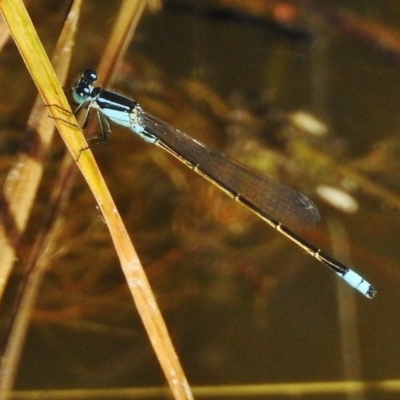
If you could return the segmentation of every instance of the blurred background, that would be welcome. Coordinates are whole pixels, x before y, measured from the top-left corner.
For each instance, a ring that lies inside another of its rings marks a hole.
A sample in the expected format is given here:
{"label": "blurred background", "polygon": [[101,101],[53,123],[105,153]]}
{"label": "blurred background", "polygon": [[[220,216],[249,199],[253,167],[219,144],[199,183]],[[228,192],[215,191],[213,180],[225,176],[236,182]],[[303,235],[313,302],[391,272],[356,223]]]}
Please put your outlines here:
{"label": "blurred background", "polygon": [[[367,382],[398,379],[400,360],[399,272],[400,268],[400,130],[400,2],[392,0],[359,1],[219,0],[211,1],[161,0],[158,10],[146,10],[111,87],[137,100],[146,111],[166,121],[204,143],[308,196],[319,208],[322,221],[315,229],[295,231],[353,268],[375,286],[379,293],[374,300],[366,299],[239,204],[235,202],[166,153],[141,141],[126,129],[114,126],[108,143],[93,150],[151,282],[189,381],[193,386],[290,383],[360,380]],[[77,177],[66,213],[59,218],[61,235],[47,254],[48,271],[42,285],[19,368],[16,390],[163,386],[165,381],[125,283],[107,228],[82,177]],[[3,182],[25,137],[25,125],[37,92],[11,39],[0,56],[1,178]],[[96,68],[117,14],[119,1],[84,1],[69,81],[71,85],[85,68]],[[2,306],[2,333],[5,341],[12,306],[47,208],[49,195],[65,146],[57,136],[47,159],[45,174]],[[27,7],[47,51],[51,54],[71,2],[45,0],[29,3]],[[356,393],[318,394],[319,399],[395,399],[397,394],[383,389]],[[304,393],[297,398],[317,398],[315,394]],[[267,398],[284,399],[290,395],[275,395]]]}

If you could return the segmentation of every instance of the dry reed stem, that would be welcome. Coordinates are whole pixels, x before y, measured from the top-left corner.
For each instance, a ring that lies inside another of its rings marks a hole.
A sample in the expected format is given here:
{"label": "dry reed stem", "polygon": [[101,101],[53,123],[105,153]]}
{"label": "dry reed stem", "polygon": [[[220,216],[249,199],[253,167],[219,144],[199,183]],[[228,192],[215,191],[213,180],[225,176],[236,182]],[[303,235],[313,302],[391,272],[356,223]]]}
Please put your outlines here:
{"label": "dry reed stem", "polygon": [[[0,9],[9,26],[15,41],[21,53],[29,71],[44,101],[48,108],[61,135],[74,159],[80,155],[77,164],[93,193],[110,231],[124,273],[138,310],[168,381],[173,394],[176,399],[191,399],[192,395],[176,354],[174,350],[165,325],[146,276],[131,243],[128,235],[90,150],[81,153],[81,149],[87,146],[86,142],[68,105],[66,98],[26,11],[21,1],[2,0],[0,4]],[[132,2],[125,1],[125,7],[135,8]],[[142,2],[138,1],[134,4],[143,10]]]}

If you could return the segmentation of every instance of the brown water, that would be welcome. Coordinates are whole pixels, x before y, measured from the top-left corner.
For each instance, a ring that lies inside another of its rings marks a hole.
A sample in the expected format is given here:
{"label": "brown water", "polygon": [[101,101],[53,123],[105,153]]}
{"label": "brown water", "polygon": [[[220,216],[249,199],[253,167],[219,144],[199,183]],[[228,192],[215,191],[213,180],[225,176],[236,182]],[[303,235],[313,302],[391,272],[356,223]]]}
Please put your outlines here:
{"label": "brown water", "polygon": [[[169,10],[144,17],[114,86],[138,99],[144,108],[209,144],[259,168],[310,196],[321,211],[321,227],[303,234],[314,243],[347,262],[376,286],[378,294],[373,302],[345,291],[332,273],[285,240],[263,223],[158,149],[151,148],[122,129],[115,128],[109,143],[94,150],[143,262],[147,268],[176,347],[190,381],[193,385],[336,381],[341,379],[373,381],[398,378],[400,326],[398,307],[400,255],[400,225],[399,210],[371,192],[342,167],[400,197],[398,174],[400,66],[372,47],[307,13],[303,18],[300,31],[310,33],[311,39],[293,39],[283,32],[253,23],[209,19]],[[127,290],[107,233],[83,182],[78,182],[65,231],[66,254],[53,263],[39,301],[19,373],[18,389],[159,386],[165,383]],[[96,2],[88,2],[86,16],[80,27],[82,54],[75,57],[74,73],[94,65],[112,23],[113,11],[104,1],[91,21]],[[340,2],[363,16],[399,31],[400,7],[397,1]],[[299,109],[316,115],[329,126],[328,138],[297,137],[282,121],[285,115]],[[323,184],[351,190],[360,211],[346,215],[317,197],[315,188]],[[25,93],[20,108],[2,112],[1,119],[6,129],[20,129],[25,123],[16,117],[26,115],[31,103]],[[256,109],[249,124],[234,125],[231,119],[238,103]],[[57,26],[59,9],[47,1],[49,8],[36,13],[47,13],[48,24]],[[22,253],[25,257],[42,217],[33,222]],[[0,61],[4,70],[19,56],[10,48]],[[63,318],[65,304],[81,309],[80,317]],[[398,396],[377,392],[364,397],[373,399],[390,399]],[[12,134],[2,146],[7,152],[15,146]],[[29,80],[21,65],[19,79],[29,85]],[[326,394],[317,396],[322,399],[345,398]],[[34,89],[30,89],[29,98],[33,102]],[[56,311],[53,316],[38,311]],[[8,102],[4,92],[0,103]]]}

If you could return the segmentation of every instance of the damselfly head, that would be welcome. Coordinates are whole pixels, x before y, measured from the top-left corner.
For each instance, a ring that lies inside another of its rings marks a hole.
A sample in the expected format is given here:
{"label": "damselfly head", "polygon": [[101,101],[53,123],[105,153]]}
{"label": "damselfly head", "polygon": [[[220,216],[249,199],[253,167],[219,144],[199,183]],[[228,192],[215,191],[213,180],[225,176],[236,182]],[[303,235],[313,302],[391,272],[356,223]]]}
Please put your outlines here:
{"label": "damselfly head", "polygon": [[93,89],[93,85],[97,79],[97,74],[94,70],[88,69],[83,72],[81,76],[72,89],[73,97],[75,102],[79,104],[86,102],[89,98]]}

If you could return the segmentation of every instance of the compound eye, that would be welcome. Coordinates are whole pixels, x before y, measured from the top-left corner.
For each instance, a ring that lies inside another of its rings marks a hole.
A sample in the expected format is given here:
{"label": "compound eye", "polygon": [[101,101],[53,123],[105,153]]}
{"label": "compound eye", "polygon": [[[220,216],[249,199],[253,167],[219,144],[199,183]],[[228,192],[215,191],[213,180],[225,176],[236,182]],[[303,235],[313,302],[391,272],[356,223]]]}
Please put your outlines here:
{"label": "compound eye", "polygon": [[88,87],[84,87],[83,89],[82,87],[81,94],[83,96],[89,96],[90,94],[90,89]]}
{"label": "compound eye", "polygon": [[81,87],[77,86],[73,92],[73,100],[79,104],[84,102],[88,100],[91,91],[89,87],[85,86],[86,87]]}
{"label": "compound eye", "polygon": [[97,75],[96,71],[95,71],[91,69],[88,69],[84,71],[82,75],[89,84],[93,84],[97,79],[98,78]]}

